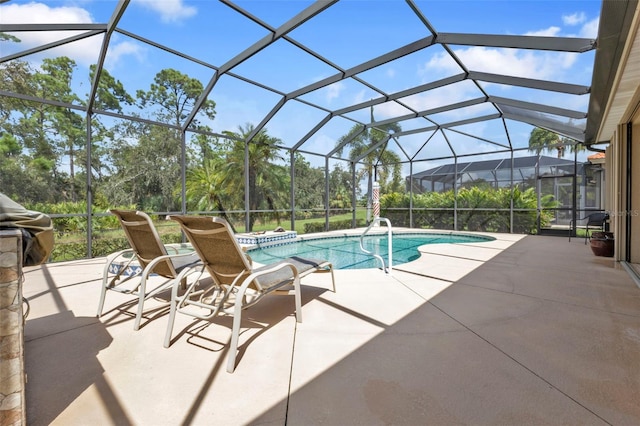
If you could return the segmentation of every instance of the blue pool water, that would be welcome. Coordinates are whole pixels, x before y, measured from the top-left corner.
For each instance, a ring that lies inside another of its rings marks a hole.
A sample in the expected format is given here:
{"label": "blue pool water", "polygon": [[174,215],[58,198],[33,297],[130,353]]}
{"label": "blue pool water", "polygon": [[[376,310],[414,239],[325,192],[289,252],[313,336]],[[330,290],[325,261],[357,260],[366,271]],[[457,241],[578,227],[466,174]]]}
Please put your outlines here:
{"label": "blue pool water", "polygon": [[[304,257],[328,260],[333,264],[335,269],[352,269],[375,268],[381,267],[380,262],[372,256],[362,252],[360,248],[360,236],[341,236],[305,240],[249,250],[248,253],[255,262],[266,264],[272,263],[294,255]],[[392,234],[393,265],[397,265],[417,259],[420,255],[418,247],[427,244],[481,242],[494,240],[493,238],[460,234],[416,233]],[[387,263],[388,239],[386,235],[369,235],[365,236],[363,245],[365,249],[380,255]]]}

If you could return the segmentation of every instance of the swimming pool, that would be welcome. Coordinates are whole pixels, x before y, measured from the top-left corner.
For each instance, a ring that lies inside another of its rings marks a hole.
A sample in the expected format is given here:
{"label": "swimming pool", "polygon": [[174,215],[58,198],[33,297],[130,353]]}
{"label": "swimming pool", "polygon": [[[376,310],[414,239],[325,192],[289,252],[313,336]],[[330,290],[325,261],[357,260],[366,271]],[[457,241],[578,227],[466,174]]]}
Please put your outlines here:
{"label": "swimming pool", "polygon": [[[381,267],[381,263],[372,256],[362,252],[360,248],[360,236],[337,236],[316,238],[251,249],[246,251],[255,262],[267,264],[281,260],[294,255],[298,256],[328,260],[333,263],[335,269],[353,269],[376,268]],[[492,237],[447,233],[394,233],[392,239],[392,250],[393,266],[409,262],[419,257],[418,247],[427,244],[481,242],[492,241]],[[381,256],[387,263],[388,239],[386,234],[364,236],[363,245],[365,249]]]}

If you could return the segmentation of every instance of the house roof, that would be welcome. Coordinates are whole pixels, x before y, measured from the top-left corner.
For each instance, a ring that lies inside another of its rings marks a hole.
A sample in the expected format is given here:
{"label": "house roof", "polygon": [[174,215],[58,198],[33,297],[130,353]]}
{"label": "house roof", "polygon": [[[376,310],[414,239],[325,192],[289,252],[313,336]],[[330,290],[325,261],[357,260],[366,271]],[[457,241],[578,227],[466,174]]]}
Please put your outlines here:
{"label": "house roof", "polygon": [[[482,171],[491,171],[505,169],[510,169],[512,162],[508,159],[498,159],[494,160],[488,160],[468,162],[452,163],[439,166],[420,172],[416,173],[411,176],[414,179],[420,179],[432,176],[450,175],[456,173],[464,173]],[[525,157],[517,157],[513,158],[513,165],[514,169],[523,168],[533,168],[537,165],[541,167],[556,166],[573,166],[574,161],[560,158],[545,156],[529,156]]]}

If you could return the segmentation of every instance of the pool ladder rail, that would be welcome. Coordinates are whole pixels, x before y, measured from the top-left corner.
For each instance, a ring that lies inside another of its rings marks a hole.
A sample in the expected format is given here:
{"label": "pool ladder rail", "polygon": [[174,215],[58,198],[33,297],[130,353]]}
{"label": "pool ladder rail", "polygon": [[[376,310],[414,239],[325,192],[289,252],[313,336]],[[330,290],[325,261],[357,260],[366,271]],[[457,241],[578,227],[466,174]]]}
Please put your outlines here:
{"label": "pool ladder rail", "polygon": [[[388,275],[392,275],[392,229],[391,222],[386,218],[378,217],[373,219],[369,225],[364,231],[360,237],[360,246],[361,250],[367,254],[371,255],[377,259],[381,262],[383,271]],[[374,225],[378,224],[383,221],[386,223],[387,227],[388,239],[388,265],[385,266],[384,260],[381,256],[370,251],[364,248],[364,244],[363,241],[365,236]]]}

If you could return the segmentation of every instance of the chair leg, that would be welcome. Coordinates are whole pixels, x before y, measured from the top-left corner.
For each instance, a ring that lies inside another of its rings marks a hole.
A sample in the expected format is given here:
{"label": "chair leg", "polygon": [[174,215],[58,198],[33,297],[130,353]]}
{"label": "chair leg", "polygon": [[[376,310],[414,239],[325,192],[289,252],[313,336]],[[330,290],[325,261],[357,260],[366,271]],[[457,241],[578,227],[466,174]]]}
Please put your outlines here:
{"label": "chair leg", "polygon": [[333,291],[335,294],[336,290],[335,278],[334,274],[333,265],[330,265],[330,270],[332,282]]}
{"label": "chair leg", "polygon": [[138,295],[139,299],[138,303],[138,307],[134,324],[134,331],[140,330],[139,329],[142,318],[142,315],[144,306],[144,302],[147,296],[146,293],[146,282],[148,277],[148,273],[145,269],[141,277],[141,281],[138,290]]}
{"label": "chair leg", "polygon": [[[170,305],[170,313],[165,336],[164,345],[165,348],[169,348],[171,341],[172,330],[173,330],[177,308],[177,302],[175,298],[176,297],[172,297]],[[177,293],[175,290],[173,293]]]}
{"label": "chair leg", "polygon": [[[139,329],[142,318],[142,315],[144,307],[144,302],[148,296],[146,292],[146,285],[149,275],[152,271],[145,268],[141,274],[140,283],[138,289],[138,295],[139,299],[138,304],[138,308],[134,324],[134,331],[140,330]],[[150,294],[158,290],[157,289],[150,292]]]}
{"label": "chair leg", "polygon": [[586,246],[588,239],[590,242],[589,228],[588,224],[586,227],[585,244]]}
{"label": "chair leg", "polygon": [[99,318],[101,317],[105,301],[106,295],[107,290],[106,285],[103,284],[101,289],[101,293],[96,316]]}
{"label": "chair leg", "polygon": [[133,329],[135,330],[133,331],[138,331],[139,329],[142,317],[145,295],[141,287],[141,290],[139,294],[138,309],[137,308],[136,316]]}
{"label": "chair leg", "polygon": [[301,304],[301,299],[300,280],[299,276],[296,276],[294,280],[294,292],[296,315],[296,321],[300,323],[301,321],[302,323]]}
{"label": "chair leg", "polygon": [[235,364],[237,353],[238,342],[239,338],[239,334],[241,322],[241,318],[242,308],[240,304],[236,303],[234,311],[234,316],[233,320],[232,333],[230,344],[228,361],[227,366],[227,373],[233,373],[235,368]]}
{"label": "chair leg", "polygon": [[100,318],[102,314],[103,309],[106,296],[108,279],[108,272],[110,264],[108,260],[104,268],[102,284],[101,289],[101,293],[97,311],[97,317]]}

